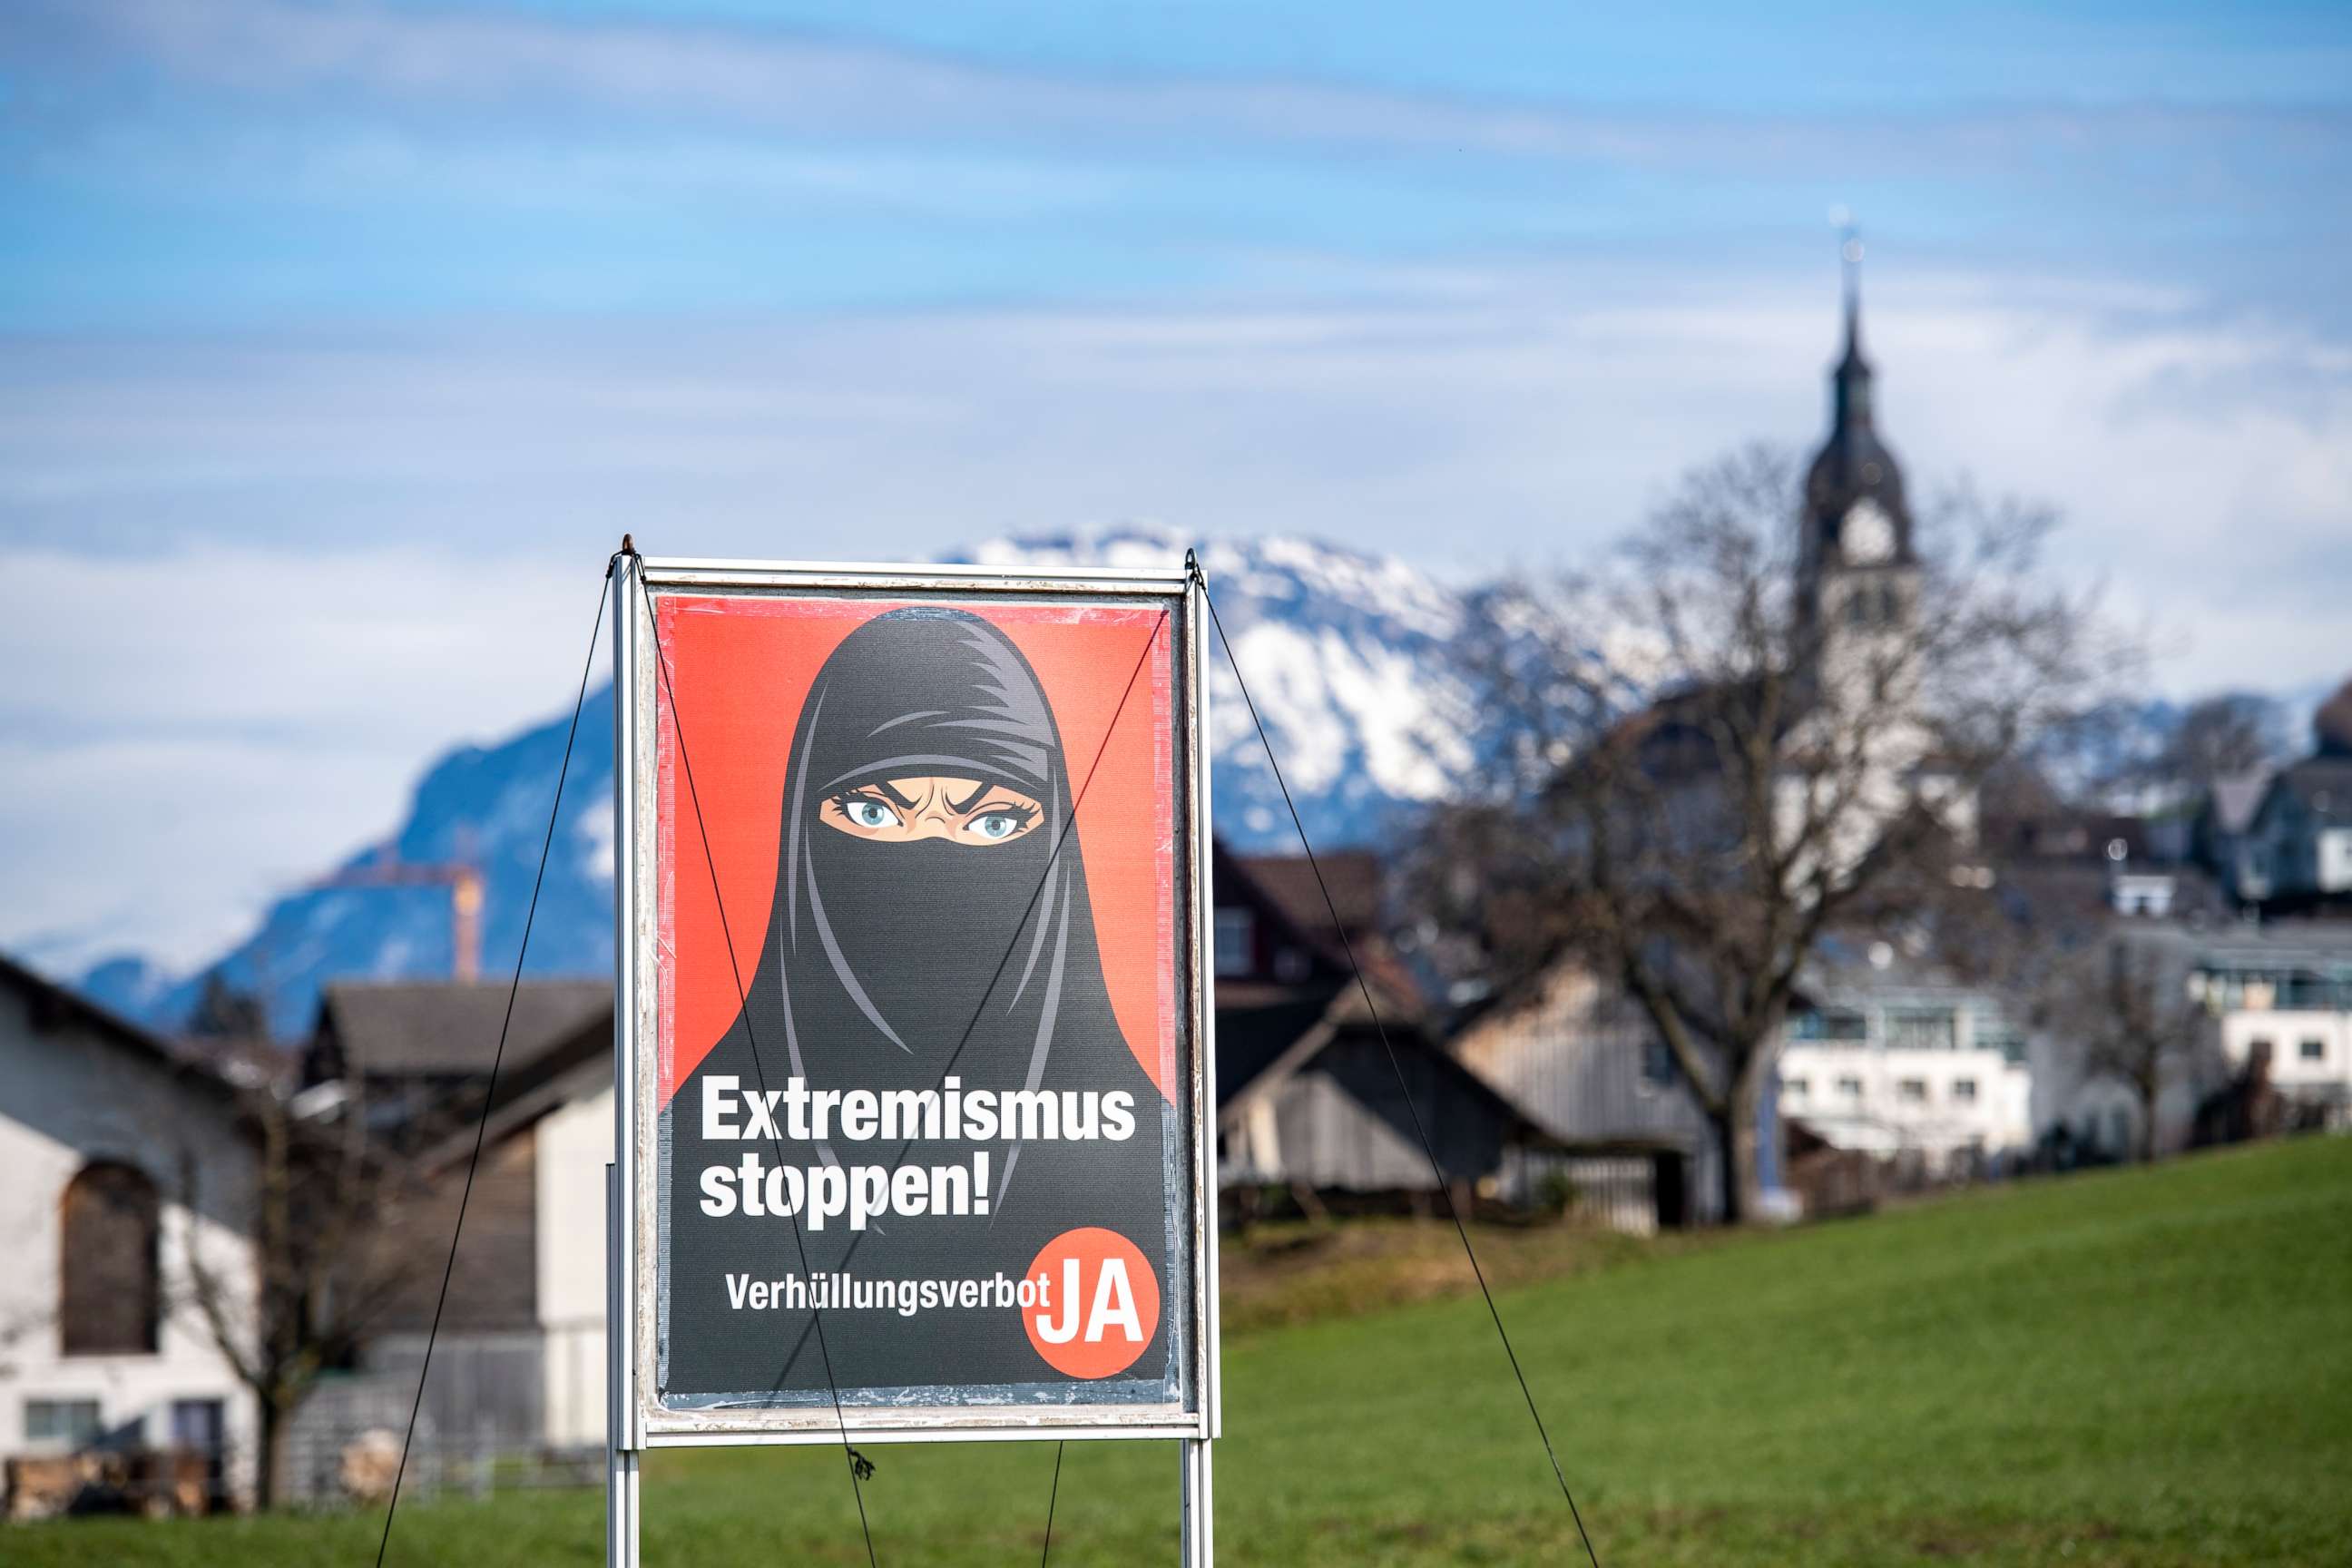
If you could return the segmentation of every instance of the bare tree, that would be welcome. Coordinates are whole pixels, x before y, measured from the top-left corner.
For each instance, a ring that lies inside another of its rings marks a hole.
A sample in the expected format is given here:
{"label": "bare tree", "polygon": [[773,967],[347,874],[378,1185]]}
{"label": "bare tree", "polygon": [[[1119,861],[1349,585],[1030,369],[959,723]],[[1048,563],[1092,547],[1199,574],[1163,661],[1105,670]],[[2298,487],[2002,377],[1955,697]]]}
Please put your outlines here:
{"label": "bare tree", "polygon": [[1973,852],[1977,791],[1990,773],[2043,731],[2088,708],[2124,650],[2102,636],[2091,599],[2051,587],[2035,570],[2049,514],[1956,488],[1867,564],[1823,562],[1819,542],[1797,527],[1804,492],[1786,455],[1756,447],[1698,469],[1594,576],[1497,594],[1472,647],[1495,731],[1480,748],[1488,788],[1435,815],[1406,880],[1411,897],[1502,985],[1562,961],[1580,962],[1623,989],[1671,1054],[1724,1151],[1723,1215],[1733,1222],[1756,1212],[1758,1110],[1800,971],[1826,934],[1841,928],[1917,939],[1957,892],[1979,898],[1990,879]]}
{"label": "bare tree", "polygon": [[[278,1458],[286,1424],[324,1373],[346,1363],[438,1260],[399,1240],[403,1214],[427,1200],[428,1190],[414,1160],[366,1136],[332,1093],[288,1094],[280,1074],[231,1071],[255,1151],[248,1212],[236,1217],[251,1246],[247,1258],[191,1258],[184,1304],[197,1315],[217,1350],[255,1397],[257,1415],[257,1503],[266,1509],[277,1501]],[[185,1202],[195,1207],[204,1175],[193,1159],[181,1161]]]}
{"label": "bare tree", "polygon": [[2169,1084],[2195,1088],[2212,1072],[2219,1050],[2215,1019],[2200,1000],[2191,995],[2180,945],[2158,933],[2139,934],[2119,930],[2105,942],[2054,967],[2041,1011],[2044,1026],[2060,1038],[2080,1083],[2110,1081],[2130,1091],[2139,1118],[2138,1159],[2150,1163],[2160,1156],[2159,1115],[2163,1093]]}
{"label": "bare tree", "polygon": [[[2217,783],[2285,761],[2294,752],[2295,740],[2284,705],[2277,699],[2258,693],[2224,692],[2191,703],[2158,745],[2144,754],[2125,756],[2100,775],[2084,781],[2095,794],[2135,793],[2153,796],[2152,805],[2192,803],[2207,796]],[[2095,731],[2110,722],[2119,727],[2137,724],[2135,710],[2086,715],[2085,727]]]}

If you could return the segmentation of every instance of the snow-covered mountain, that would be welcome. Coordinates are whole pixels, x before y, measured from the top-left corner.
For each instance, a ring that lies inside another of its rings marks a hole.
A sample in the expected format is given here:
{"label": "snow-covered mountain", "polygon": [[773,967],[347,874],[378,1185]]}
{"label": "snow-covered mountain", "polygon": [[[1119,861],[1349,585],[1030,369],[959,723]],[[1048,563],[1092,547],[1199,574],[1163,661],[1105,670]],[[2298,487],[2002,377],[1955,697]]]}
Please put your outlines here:
{"label": "snow-covered mountain", "polygon": [[[1318,847],[1393,845],[1418,808],[1445,795],[1479,757],[1500,756],[1512,739],[1478,709],[1467,672],[1482,631],[1518,639],[1509,604],[1493,589],[1450,587],[1400,562],[1302,538],[1211,542],[1202,552],[1213,596],[1310,836]],[[281,1035],[307,1030],[326,979],[445,975],[451,970],[450,905],[446,889],[322,885],[382,862],[468,861],[485,874],[482,973],[504,976],[514,965],[570,718],[562,712],[498,744],[456,748],[429,765],[393,835],[271,904],[256,932],[212,963],[175,975],[134,956],[107,961],[81,976],[86,992],[130,1016],[169,1027],[185,1022],[209,973],[265,995]],[[525,972],[540,975],[601,973],[610,968],[612,691],[592,691],[583,713]],[[1220,837],[1244,850],[1295,851],[1297,838],[1221,644],[1204,650],[1209,680],[1214,821]],[[2040,761],[2065,787],[2080,789],[2161,752],[2185,710],[2161,700],[2121,710]],[[1172,531],[1136,527],[1109,532],[992,541],[955,558],[994,564],[1114,566],[1181,562],[1188,542]],[[2280,732],[2299,739],[2320,696],[2316,689],[2280,700]]]}
{"label": "snow-covered mountain", "polygon": [[[1214,600],[1307,826],[1318,847],[1379,841],[1420,805],[1441,796],[1467,758],[1472,703],[1450,650],[1475,601],[1398,562],[1301,539],[1213,543],[1202,552]],[[286,1035],[308,1029],[325,980],[446,975],[452,963],[448,894],[441,888],[310,886],[278,898],[250,938],[188,974],[164,975],[137,958],[110,960],[82,976],[85,990],[124,1013],[168,1027],[186,1020],[208,973],[267,996],[274,1028]],[[562,713],[495,745],[460,747],[430,764],[392,837],[351,857],[319,881],[395,858],[407,865],[464,859],[485,874],[481,970],[489,976],[512,971],[571,717]],[[590,693],[576,743],[525,973],[541,975],[602,973],[610,967],[612,690]],[[1214,821],[1221,837],[1245,849],[1295,849],[1297,837],[1221,647],[1209,653]],[[961,558],[991,563],[1098,565],[1181,561],[1187,542],[1170,531],[1129,530],[1109,533],[990,542]]]}
{"label": "snow-covered mountain", "polygon": [[[1452,650],[1473,601],[1402,563],[1302,540],[1279,539],[1208,543],[1200,552],[1212,598],[1310,837],[1318,846],[1377,842],[1411,807],[1441,797],[1466,763],[1471,704]],[[1207,673],[1214,824],[1221,837],[1243,849],[1297,849],[1297,838],[1232,668],[1214,638],[1203,656]],[[1104,534],[996,541],[959,558],[982,564],[1109,567],[1181,561],[1187,543],[1171,531],[1134,529]]]}

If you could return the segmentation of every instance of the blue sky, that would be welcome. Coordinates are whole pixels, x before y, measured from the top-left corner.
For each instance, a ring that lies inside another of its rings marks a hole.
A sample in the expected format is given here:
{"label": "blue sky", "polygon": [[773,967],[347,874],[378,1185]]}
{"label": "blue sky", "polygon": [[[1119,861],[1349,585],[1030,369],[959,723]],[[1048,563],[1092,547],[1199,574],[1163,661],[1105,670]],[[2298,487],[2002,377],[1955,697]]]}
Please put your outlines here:
{"label": "blue sky", "polygon": [[1174,299],[1264,290],[1274,257],[1381,263],[1587,252],[1648,268],[1794,267],[1820,257],[1820,214],[1846,202],[1912,264],[2142,273],[2210,291],[2215,300],[2344,322],[2324,247],[2343,240],[2352,26],[2339,7],[1705,6],[1594,19],[1577,7],[1512,5],[914,5],[856,11],[803,4],[201,5],[156,0],[32,1],[5,26],[11,245],[0,322],[28,330],[189,330],[488,315],[890,310],[1035,300]]}
{"label": "blue sky", "polygon": [[2053,563],[2150,631],[2162,689],[2304,688],[2352,670],[2352,8],[2340,5],[1581,7],[1495,4],[905,4],[19,0],[0,16],[0,527],[16,564],[0,591],[0,643],[33,678],[0,703],[0,852],[29,886],[0,940],[58,956],[139,944],[186,959],[231,933],[271,889],[384,828],[426,754],[552,708],[602,558],[624,527],[671,552],[919,555],[1001,532],[1150,518],[1198,534],[1297,531],[1395,552],[1448,576],[1576,562],[1629,526],[1681,467],[1748,437],[1801,443],[1818,433],[1836,285],[1829,209],[1852,206],[1867,233],[1870,327],[1891,435],[1921,483],[1958,475],[2053,500],[2070,517]]}

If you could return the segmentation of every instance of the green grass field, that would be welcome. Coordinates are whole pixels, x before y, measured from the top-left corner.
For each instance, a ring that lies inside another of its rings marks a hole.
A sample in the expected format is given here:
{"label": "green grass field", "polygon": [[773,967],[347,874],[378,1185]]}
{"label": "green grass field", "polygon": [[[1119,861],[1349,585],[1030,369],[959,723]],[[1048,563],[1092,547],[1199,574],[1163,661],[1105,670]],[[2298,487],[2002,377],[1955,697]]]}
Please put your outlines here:
{"label": "green grass field", "polygon": [[[1500,1300],[1605,1564],[2342,1564],[2352,1561],[2352,1141],[2336,1138],[2203,1156],[2165,1167],[2024,1185],[1865,1219],[1651,1251],[1616,1247],[1572,1275],[1507,1289]],[[1582,1554],[1481,1304],[1472,1296],[1235,1333],[1225,1345],[1226,1436],[1217,1454],[1219,1547],[1226,1563],[1566,1564]],[[864,1563],[843,1465],[830,1451],[741,1451],[654,1456],[645,1479],[646,1562],[659,1566]],[[882,1449],[866,1496],[883,1565],[1017,1564],[1037,1560],[1054,1451],[1028,1445]],[[155,1524],[85,1521],[0,1531],[0,1561],[24,1565],[154,1563],[247,1568],[372,1563],[380,1514]],[[1072,1444],[1064,1464],[1053,1561],[1072,1565],[1172,1562],[1177,1459],[1169,1445]],[[573,1491],[403,1507],[388,1562],[402,1565],[587,1564],[602,1562],[601,1496]]]}

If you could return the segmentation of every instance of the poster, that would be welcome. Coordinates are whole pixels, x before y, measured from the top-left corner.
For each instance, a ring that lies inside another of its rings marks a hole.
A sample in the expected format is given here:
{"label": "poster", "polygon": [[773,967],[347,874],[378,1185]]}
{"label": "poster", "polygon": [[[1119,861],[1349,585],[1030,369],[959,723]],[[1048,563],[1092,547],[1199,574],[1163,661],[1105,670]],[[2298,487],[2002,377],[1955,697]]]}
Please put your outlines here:
{"label": "poster", "polygon": [[888,1429],[896,1425],[1198,1423],[1204,1369],[1197,870],[1188,601],[1181,586],[1120,594],[1092,583],[797,590],[775,584],[665,586],[649,573],[650,637],[641,657],[643,902],[649,911],[638,1046],[643,1388],[651,1425],[689,1431]]}

